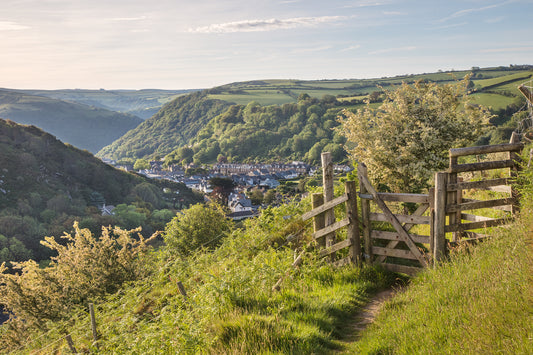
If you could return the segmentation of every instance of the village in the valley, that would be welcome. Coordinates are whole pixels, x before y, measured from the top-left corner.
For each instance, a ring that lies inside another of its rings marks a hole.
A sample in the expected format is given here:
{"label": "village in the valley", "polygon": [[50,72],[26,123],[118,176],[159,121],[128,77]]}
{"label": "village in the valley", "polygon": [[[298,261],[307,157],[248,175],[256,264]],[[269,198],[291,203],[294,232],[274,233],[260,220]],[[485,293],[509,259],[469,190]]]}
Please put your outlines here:
{"label": "village in the valley", "polygon": [[[202,192],[207,196],[213,191],[210,180],[214,178],[226,178],[232,180],[234,187],[233,191],[228,198],[227,206],[231,212],[228,217],[236,221],[257,216],[260,205],[253,204],[247,193],[254,189],[258,189],[264,192],[277,188],[282,180],[292,180],[307,176],[314,176],[320,168],[303,162],[295,161],[288,163],[217,163],[208,168],[204,166],[200,167],[192,163],[184,167],[175,165],[171,166],[166,170],[163,166],[163,161],[154,160],[150,162],[150,169],[136,171],[140,174],[152,179],[165,179],[184,184],[189,188]],[[118,164],[111,160],[104,159],[104,162],[126,171],[134,171],[133,165],[124,165]],[[347,165],[335,165],[333,169],[337,172],[348,172],[354,169]],[[105,213],[110,213],[113,206],[105,206]]]}

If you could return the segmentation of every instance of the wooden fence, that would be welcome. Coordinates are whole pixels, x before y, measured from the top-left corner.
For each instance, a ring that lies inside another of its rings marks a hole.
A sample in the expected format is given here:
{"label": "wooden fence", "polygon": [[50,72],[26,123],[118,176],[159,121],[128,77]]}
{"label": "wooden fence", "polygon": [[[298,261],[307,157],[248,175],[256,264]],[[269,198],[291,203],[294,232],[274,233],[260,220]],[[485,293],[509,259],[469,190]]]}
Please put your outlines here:
{"label": "wooden fence", "polygon": [[[473,231],[508,223],[518,208],[516,193],[510,185],[518,169],[518,154],[523,147],[514,134],[510,144],[505,144],[453,149],[449,151],[450,163],[448,171],[435,174],[435,188],[430,189],[428,194],[394,193],[378,193],[369,181],[365,164],[360,163],[358,167],[359,192],[356,191],[355,181],[346,182],[344,195],[334,198],[333,193],[333,171],[330,153],[322,153],[322,160],[324,194],[313,194],[312,201],[313,209],[301,217],[305,220],[313,218],[314,237],[321,249],[320,256],[326,257],[336,265],[343,265],[347,263],[380,263],[388,270],[409,274],[413,274],[446,256],[448,243],[468,239],[479,239],[487,236]],[[506,193],[506,196],[482,201],[463,198],[463,191],[481,189]],[[487,155],[493,153],[505,153],[505,159],[468,163],[459,163],[459,157]],[[492,218],[465,212],[486,208],[508,211],[506,217]],[[509,176],[489,179],[483,174],[486,170],[509,168]],[[394,212],[391,203],[398,209],[398,203],[410,203],[416,205],[413,214]],[[336,222],[333,208],[342,204],[346,205],[346,218]],[[460,174],[467,172],[473,177],[476,172],[482,172],[482,178],[468,181]],[[417,225],[426,225],[424,234],[415,234],[410,231]],[[347,227],[346,238],[340,241],[337,240],[337,231]],[[357,211],[360,202],[361,214]],[[383,228],[383,223],[388,224],[388,228]],[[348,247],[348,251],[340,252]],[[450,236],[447,240],[447,232]]]}

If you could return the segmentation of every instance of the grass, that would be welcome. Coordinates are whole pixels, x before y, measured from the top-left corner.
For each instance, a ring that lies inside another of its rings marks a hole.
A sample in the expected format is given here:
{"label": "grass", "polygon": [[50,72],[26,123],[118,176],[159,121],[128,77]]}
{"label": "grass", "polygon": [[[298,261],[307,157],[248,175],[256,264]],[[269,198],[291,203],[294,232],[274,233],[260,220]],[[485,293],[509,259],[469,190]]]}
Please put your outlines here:
{"label": "grass", "polygon": [[476,93],[471,96],[474,103],[488,107],[496,110],[504,108],[513,103],[515,98],[492,93]]}
{"label": "grass", "polygon": [[467,253],[458,253],[451,262],[424,273],[414,280],[408,290],[388,302],[375,324],[364,333],[361,339],[351,350],[362,354],[460,353],[483,354],[495,353],[524,354],[533,352],[532,334],[533,314],[530,273],[532,260],[530,247],[525,237],[525,231],[503,234]]}
{"label": "grass", "polygon": [[351,345],[346,353],[375,354],[449,354],[453,353],[470,354],[533,354],[533,294],[532,279],[533,251],[532,247],[533,213],[532,193],[526,190],[521,217],[518,222],[506,227],[499,228],[496,237],[474,247],[463,245],[452,251],[451,261],[425,271],[413,280],[407,290],[386,303],[376,322],[363,333],[360,341]]}
{"label": "grass", "polygon": [[220,94],[213,94],[209,95],[210,98],[215,99],[224,100],[230,102],[234,102],[237,104],[245,105],[252,101],[256,101],[262,105],[281,105],[285,103],[293,102],[296,100],[288,95],[280,91],[276,90],[270,90],[246,90],[246,92],[241,94],[226,93]]}
{"label": "grass", "polygon": [[[238,230],[225,238],[221,246],[213,252],[200,251],[191,255],[177,257],[173,251],[164,248],[153,254],[146,264],[151,271],[151,276],[123,287],[120,291],[104,300],[95,300],[100,352],[138,354],[153,353],[168,354],[179,353],[256,354],[326,354],[343,349],[342,339],[348,335],[347,326],[372,294],[396,281],[394,275],[376,267],[359,268],[352,266],[337,268],[319,259],[308,244],[309,231],[298,216],[309,207],[309,200],[286,204],[266,211],[257,219],[247,222],[245,230]],[[67,321],[46,325],[48,332],[34,332],[19,353],[56,353],[69,352],[64,337],[68,331],[80,353],[96,351],[93,344],[89,316],[83,306]],[[304,255],[304,262],[297,270],[291,266],[294,259],[293,249],[284,246],[287,236],[300,235],[301,248],[310,248]],[[187,299],[178,290],[177,281],[181,281],[187,291]],[[271,288],[283,276],[279,292]]]}
{"label": "grass", "polygon": [[530,78],[531,76],[531,72],[518,72],[520,73],[509,74],[502,76],[494,78],[479,80],[475,81],[476,85],[478,85],[482,88],[488,87],[489,86],[493,86],[501,83],[505,83],[509,81],[517,81],[526,80]]}

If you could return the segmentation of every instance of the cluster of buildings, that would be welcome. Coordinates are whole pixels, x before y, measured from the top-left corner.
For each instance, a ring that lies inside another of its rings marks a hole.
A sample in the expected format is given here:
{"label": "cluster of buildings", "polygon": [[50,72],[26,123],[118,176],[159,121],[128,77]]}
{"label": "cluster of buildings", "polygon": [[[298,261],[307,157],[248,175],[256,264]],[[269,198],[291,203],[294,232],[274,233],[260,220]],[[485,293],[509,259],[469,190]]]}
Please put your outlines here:
{"label": "cluster of buildings", "polygon": [[[163,161],[150,161],[150,169],[142,170],[138,172],[150,178],[159,179],[166,179],[183,184],[192,189],[208,194],[213,191],[209,183],[212,178],[219,177],[232,179],[236,187],[233,193],[228,197],[228,206],[232,213],[228,216],[235,220],[239,220],[255,216],[257,212],[257,206],[253,206],[251,200],[247,198],[244,192],[256,188],[263,190],[274,189],[280,185],[279,180],[295,179],[300,176],[314,175],[318,168],[302,162],[257,164],[235,163],[221,163],[215,164],[208,170],[191,164],[185,168],[174,166],[168,169],[163,169]],[[129,171],[133,170],[133,166],[120,166],[107,161],[116,167]],[[346,166],[335,166],[335,170],[351,170]],[[194,171],[196,174],[186,174],[186,171]]]}

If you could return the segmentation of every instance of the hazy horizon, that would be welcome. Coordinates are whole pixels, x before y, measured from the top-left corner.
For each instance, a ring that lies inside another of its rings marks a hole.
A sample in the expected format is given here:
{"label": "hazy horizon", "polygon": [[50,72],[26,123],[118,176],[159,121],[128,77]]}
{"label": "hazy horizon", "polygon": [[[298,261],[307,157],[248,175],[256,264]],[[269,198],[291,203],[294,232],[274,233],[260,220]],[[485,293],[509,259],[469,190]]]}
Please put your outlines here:
{"label": "hazy horizon", "polygon": [[110,2],[101,0],[83,1],[1,0],[3,10],[0,18],[0,87],[16,89],[161,89],[199,89],[248,80],[283,79],[315,80],[330,79],[360,79],[453,70],[465,70],[475,66],[486,67],[530,64],[533,56],[533,45],[529,39],[532,27],[529,17],[533,10],[533,0],[488,1],[474,0],[441,2],[437,1],[364,0],[350,1],[333,0],[328,2],[295,0],[266,1],[222,0],[175,1],[119,0]]}

